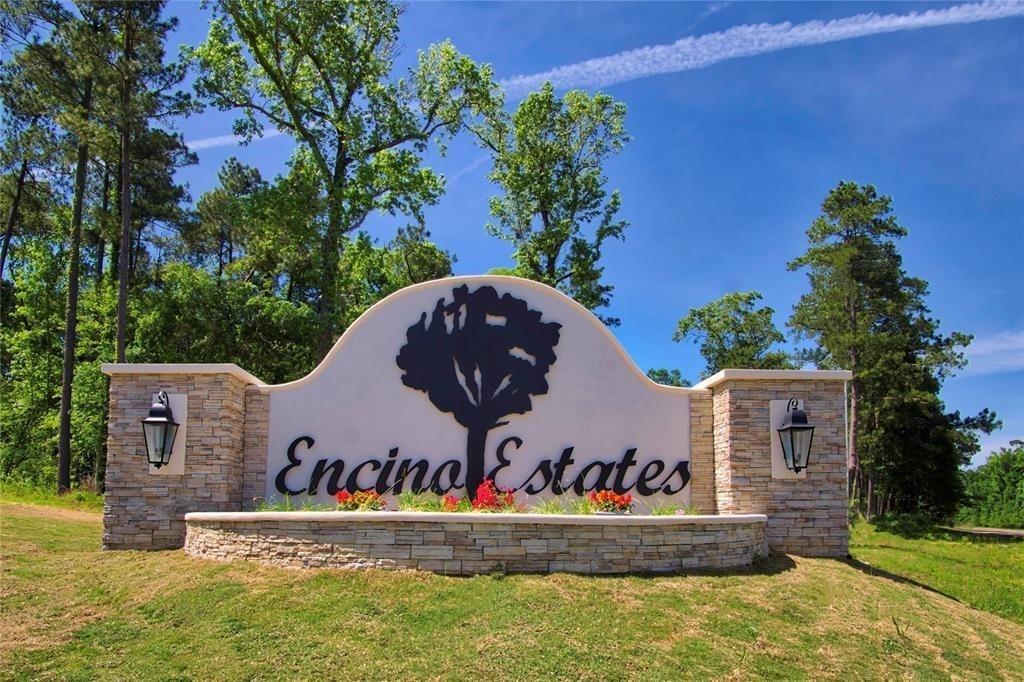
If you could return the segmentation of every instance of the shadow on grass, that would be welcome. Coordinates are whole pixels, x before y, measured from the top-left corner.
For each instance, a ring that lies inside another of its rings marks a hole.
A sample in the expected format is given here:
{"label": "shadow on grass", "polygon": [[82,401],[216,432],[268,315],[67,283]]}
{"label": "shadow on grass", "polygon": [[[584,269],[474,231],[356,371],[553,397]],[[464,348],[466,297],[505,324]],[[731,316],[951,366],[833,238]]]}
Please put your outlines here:
{"label": "shadow on grass", "polygon": [[952,540],[964,540],[974,543],[1009,542],[1021,541],[1019,537],[977,533],[966,530],[941,526],[928,516],[917,514],[891,514],[874,518],[869,522],[860,519],[859,523],[871,523],[877,530],[895,535],[905,539]]}
{"label": "shadow on grass", "polygon": [[929,585],[907,577],[884,570],[853,558],[850,558],[839,561],[869,576],[880,577],[901,584],[914,586],[942,596],[957,602],[962,601],[954,596],[933,587]]}
{"label": "shadow on grass", "polygon": [[[763,576],[776,575],[795,568],[796,564],[788,554],[759,559],[749,566],[726,568],[684,569],[673,571],[606,573],[590,573],[570,571],[510,571],[498,570],[482,574],[501,579],[507,576],[522,575],[576,575],[599,580],[629,577],[647,580],[655,580],[663,578],[686,577],[718,577]],[[448,577],[471,579],[475,575],[453,575]]]}

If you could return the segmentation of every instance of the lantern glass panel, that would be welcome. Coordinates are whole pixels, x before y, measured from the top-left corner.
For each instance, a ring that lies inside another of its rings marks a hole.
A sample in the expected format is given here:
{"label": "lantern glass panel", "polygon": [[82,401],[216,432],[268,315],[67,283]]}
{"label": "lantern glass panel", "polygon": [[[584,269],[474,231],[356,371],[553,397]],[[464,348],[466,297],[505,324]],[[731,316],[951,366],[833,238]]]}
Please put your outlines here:
{"label": "lantern glass panel", "polygon": [[792,428],[779,430],[780,443],[782,448],[785,465],[788,469],[792,470],[794,466],[794,444],[792,434]]}
{"label": "lantern glass panel", "polygon": [[161,465],[164,463],[164,453],[167,442],[167,432],[173,432],[167,422],[147,422],[143,421],[143,428],[147,452],[147,458],[150,464]]}
{"label": "lantern glass panel", "polygon": [[162,454],[162,463],[167,464],[171,456],[173,444],[176,434],[179,425],[174,422],[167,424],[164,439],[164,444]]}
{"label": "lantern glass panel", "polygon": [[800,469],[804,469],[807,467],[813,435],[813,429],[806,428],[802,429],[792,429],[794,461],[795,465]]}

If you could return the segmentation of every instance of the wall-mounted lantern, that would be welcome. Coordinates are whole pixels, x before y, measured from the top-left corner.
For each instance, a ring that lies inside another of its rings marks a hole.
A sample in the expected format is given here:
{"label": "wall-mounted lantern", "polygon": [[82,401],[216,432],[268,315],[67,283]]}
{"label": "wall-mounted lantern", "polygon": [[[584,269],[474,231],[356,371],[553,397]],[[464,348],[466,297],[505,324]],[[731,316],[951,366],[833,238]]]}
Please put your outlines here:
{"label": "wall-mounted lantern", "polygon": [[157,401],[151,405],[148,417],[142,420],[144,434],[148,460],[154,467],[159,468],[168,463],[179,424],[174,421],[167,393],[161,390],[157,395]]}
{"label": "wall-mounted lantern", "polygon": [[806,469],[808,462],[815,427],[809,423],[805,412],[799,408],[799,401],[793,397],[789,402],[786,413],[781,427],[777,429],[780,439],[786,467],[796,473]]}

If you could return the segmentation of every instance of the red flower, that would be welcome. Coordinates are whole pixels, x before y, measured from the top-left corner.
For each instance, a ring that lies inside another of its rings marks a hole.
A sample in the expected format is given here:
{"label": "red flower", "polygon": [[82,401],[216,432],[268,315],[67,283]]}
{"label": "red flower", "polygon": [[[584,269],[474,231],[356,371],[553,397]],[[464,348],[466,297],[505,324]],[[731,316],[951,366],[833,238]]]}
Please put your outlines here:
{"label": "red flower", "polygon": [[442,501],[442,509],[445,511],[456,511],[458,507],[459,503],[459,499],[453,495],[448,494],[443,496]]}
{"label": "red flower", "polygon": [[382,495],[374,491],[370,490],[357,491],[353,494],[343,490],[336,494],[339,510],[351,511],[380,510],[387,508],[387,502]]}
{"label": "red flower", "polygon": [[618,494],[610,490],[602,490],[600,491],[593,491],[588,494],[587,498],[599,511],[610,511],[625,512],[630,510],[632,506],[632,498],[631,494]]}
{"label": "red flower", "polygon": [[508,489],[499,490],[491,479],[486,479],[477,487],[476,496],[472,503],[473,509],[488,511],[519,511],[519,508],[516,503],[513,491]]}

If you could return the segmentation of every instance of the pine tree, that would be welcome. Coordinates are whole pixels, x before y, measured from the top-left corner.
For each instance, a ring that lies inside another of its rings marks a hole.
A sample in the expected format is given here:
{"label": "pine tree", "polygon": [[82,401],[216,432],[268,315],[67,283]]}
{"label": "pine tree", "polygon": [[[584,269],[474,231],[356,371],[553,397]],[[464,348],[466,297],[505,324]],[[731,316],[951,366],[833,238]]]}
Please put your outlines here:
{"label": "pine tree", "polygon": [[849,385],[849,477],[851,494],[869,514],[891,511],[920,511],[940,517],[954,511],[962,491],[957,471],[978,448],[976,433],[990,431],[999,425],[995,415],[986,410],[974,417],[963,418],[957,413],[947,414],[938,395],[943,380],[965,364],[963,351],[972,337],[958,333],[942,335],[926,304],[927,283],[906,274],[895,240],[908,232],[892,213],[890,197],[879,195],[873,186],[841,181],[823,201],[822,214],[808,229],[809,250],[788,265],[793,270],[807,267],[811,290],[798,301],[789,323],[798,336],[817,342],[819,367],[849,369],[854,373]]}

